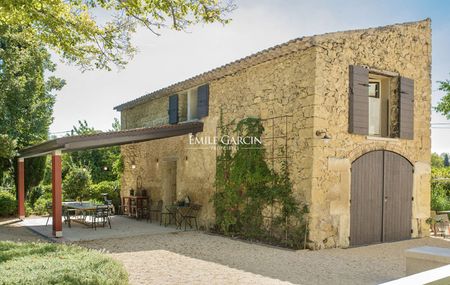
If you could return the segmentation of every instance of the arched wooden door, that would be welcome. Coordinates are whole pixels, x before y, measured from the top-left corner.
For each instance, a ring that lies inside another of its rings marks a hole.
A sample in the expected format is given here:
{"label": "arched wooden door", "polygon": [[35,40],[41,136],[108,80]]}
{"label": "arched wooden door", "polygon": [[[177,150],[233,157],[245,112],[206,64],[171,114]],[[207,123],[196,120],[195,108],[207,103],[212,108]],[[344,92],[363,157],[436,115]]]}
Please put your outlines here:
{"label": "arched wooden door", "polygon": [[393,152],[381,150],[367,153],[355,160],[352,165],[351,195],[350,236],[350,244],[353,246],[402,240],[411,238],[411,232],[412,196],[413,178],[413,167],[409,161],[402,156]]}

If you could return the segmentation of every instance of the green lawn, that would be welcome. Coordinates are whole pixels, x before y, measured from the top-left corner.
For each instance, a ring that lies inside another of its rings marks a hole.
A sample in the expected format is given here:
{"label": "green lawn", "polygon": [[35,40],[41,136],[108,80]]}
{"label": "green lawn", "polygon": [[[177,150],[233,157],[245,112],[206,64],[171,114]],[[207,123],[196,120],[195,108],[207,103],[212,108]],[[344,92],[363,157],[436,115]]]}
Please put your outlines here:
{"label": "green lawn", "polygon": [[86,249],[81,247],[48,243],[27,243],[5,242],[0,241],[0,284],[38,284],[72,284],[95,285],[100,284],[117,285],[128,284],[128,276],[122,265],[118,262],[99,252]]}

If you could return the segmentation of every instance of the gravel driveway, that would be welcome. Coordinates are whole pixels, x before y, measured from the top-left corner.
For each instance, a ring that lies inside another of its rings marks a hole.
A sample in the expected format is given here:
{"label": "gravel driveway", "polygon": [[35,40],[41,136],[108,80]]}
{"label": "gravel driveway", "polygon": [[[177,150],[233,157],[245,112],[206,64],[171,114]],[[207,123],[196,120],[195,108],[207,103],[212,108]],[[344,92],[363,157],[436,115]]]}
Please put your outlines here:
{"label": "gravel driveway", "polygon": [[347,249],[332,249],[316,251],[301,250],[295,251],[281,249],[238,241],[227,238],[196,232],[179,232],[177,233],[83,242],[77,243],[90,248],[105,249],[111,253],[113,257],[123,262],[130,274],[130,283],[135,284],[287,284],[291,283],[300,284],[376,284],[404,276],[405,263],[404,256],[404,250],[408,248],[426,245],[445,247],[450,247],[450,242],[439,239],[429,238],[419,239]]}

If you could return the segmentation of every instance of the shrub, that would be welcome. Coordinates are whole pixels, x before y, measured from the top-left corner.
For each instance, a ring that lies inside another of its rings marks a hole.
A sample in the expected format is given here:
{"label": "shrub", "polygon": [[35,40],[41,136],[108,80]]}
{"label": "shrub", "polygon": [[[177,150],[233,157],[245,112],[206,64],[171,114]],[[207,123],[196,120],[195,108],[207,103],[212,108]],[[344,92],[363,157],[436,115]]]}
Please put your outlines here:
{"label": "shrub", "polygon": [[70,170],[65,177],[62,185],[65,196],[65,198],[71,199],[82,200],[90,195],[89,193],[92,182],[90,171],[88,169],[77,166],[71,166]]}
{"label": "shrub", "polygon": [[17,208],[17,204],[16,199],[14,195],[8,192],[4,191],[0,191],[0,216],[9,216],[15,214]]}
{"label": "shrub", "polygon": [[431,209],[434,210],[438,211],[445,210],[449,210],[450,208],[450,182],[442,181],[433,181],[432,185],[431,198]]}
{"label": "shrub", "polygon": [[117,285],[128,284],[128,277],[126,271],[120,263],[96,251],[90,250],[76,246],[44,243],[26,243],[0,242],[0,273],[1,279],[0,284],[58,284]]}
{"label": "shrub", "polygon": [[33,212],[33,214],[38,215],[45,215],[48,213],[47,208],[47,203],[51,203],[52,201],[51,195],[45,194],[38,199],[36,201],[34,205]]}
{"label": "shrub", "polygon": [[104,193],[108,193],[108,199],[112,201],[113,205],[117,208],[119,206],[120,202],[119,187],[117,182],[113,181],[103,181],[97,184],[93,184],[91,187],[91,198],[96,200],[103,201],[103,196],[100,194]]}
{"label": "shrub", "polygon": [[42,195],[50,195],[51,197],[52,189],[52,185],[44,185],[40,184],[40,185],[33,187],[29,193],[28,194],[27,200],[30,204],[33,208],[35,203]]}

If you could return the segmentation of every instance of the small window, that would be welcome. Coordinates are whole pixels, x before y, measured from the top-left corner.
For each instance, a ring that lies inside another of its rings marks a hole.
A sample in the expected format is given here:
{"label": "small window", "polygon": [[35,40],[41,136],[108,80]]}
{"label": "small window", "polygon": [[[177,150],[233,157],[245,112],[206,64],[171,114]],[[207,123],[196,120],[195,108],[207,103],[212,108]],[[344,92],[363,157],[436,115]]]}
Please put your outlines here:
{"label": "small window", "polygon": [[188,121],[193,120],[199,119],[198,116],[198,112],[197,108],[198,104],[198,88],[192,88],[194,89],[190,89],[187,94],[187,107],[188,105],[187,111],[187,115]]}
{"label": "small window", "polygon": [[368,135],[373,136],[389,137],[389,112],[390,82],[390,78],[382,76],[377,75],[369,74],[369,86],[368,90],[369,102],[369,124]]}

